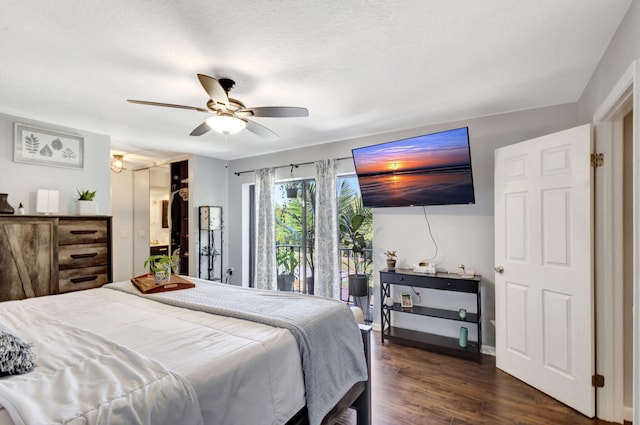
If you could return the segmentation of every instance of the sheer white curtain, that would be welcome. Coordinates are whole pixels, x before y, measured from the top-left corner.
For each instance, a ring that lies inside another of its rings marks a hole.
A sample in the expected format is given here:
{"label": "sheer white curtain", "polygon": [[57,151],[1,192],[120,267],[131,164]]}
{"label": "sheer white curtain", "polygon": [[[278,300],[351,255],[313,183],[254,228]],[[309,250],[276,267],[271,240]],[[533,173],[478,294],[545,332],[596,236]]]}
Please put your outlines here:
{"label": "sheer white curtain", "polygon": [[256,242],[254,287],[261,289],[275,290],[277,286],[277,274],[275,252],[276,254],[275,233],[275,220],[274,216],[275,204],[275,172],[274,168],[264,168],[256,170],[255,196],[256,224]]}
{"label": "sheer white curtain", "polygon": [[316,181],[315,242],[316,268],[315,266],[314,293],[322,296],[340,299],[341,282],[340,269],[338,220],[337,215],[337,185],[336,181],[337,159],[332,159],[315,161],[316,173],[315,177]]}

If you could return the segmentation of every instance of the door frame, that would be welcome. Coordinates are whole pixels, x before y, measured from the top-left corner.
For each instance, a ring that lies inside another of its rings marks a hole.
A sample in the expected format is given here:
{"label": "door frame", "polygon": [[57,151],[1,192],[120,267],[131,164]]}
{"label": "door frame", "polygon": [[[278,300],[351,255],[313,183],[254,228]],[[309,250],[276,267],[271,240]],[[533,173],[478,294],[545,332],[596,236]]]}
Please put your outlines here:
{"label": "door frame", "polygon": [[635,371],[640,370],[640,327],[638,323],[640,316],[640,226],[633,226],[633,286],[634,290],[633,339],[633,418],[624,410],[623,363],[623,301],[622,256],[623,231],[622,224],[622,167],[616,166],[622,163],[623,118],[633,106],[633,144],[634,148],[633,169],[633,223],[640,221],[640,185],[637,180],[640,175],[640,136],[638,132],[639,103],[640,99],[637,77],[638,61],[633,61],[593,116],[596,152],[605,154],[605,164],[596,174],[595,194],[596,238],[595,268],[596,290],[596,366],[597,373],[605,376],[606,383],[603,388],[598,388],[596,402],[598,419],[621,423],[626,419],[640,424],[640,378]]}

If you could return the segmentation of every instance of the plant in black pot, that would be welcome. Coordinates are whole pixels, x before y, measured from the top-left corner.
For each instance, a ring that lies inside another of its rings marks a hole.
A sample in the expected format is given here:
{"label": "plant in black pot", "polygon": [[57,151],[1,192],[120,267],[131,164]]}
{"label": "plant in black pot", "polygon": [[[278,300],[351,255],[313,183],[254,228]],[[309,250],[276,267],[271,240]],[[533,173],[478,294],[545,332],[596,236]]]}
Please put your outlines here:
{"label": "plant in black pot", "polygon": [[363,253],[366,246],[365,235],[361,230],[366,218],[363,214],[358,214],[348,215],[344,214],[340,216],[340,228],[343,245],[349,248],[348,255],[353,262],[355,273],[348,276],[349,290],[349,295],[356,297],[368,296],[369,287],[369,275],[364,272],[364,258]]}
{"label": "plant in black pot", "polygon": [[299,190],[299,184],[297,183],[285,183],[283,187],[284,192],[285,191],[287,199],[293,199],[297,198]]}
{"label": "plant in black pot", "polygon": [[292,248],[286,248],[279,249],[276,253],[276,261],[279,273],[277,279],[278,291],[292,291],[295,278],[295,272],[299,262],[297,255]]}

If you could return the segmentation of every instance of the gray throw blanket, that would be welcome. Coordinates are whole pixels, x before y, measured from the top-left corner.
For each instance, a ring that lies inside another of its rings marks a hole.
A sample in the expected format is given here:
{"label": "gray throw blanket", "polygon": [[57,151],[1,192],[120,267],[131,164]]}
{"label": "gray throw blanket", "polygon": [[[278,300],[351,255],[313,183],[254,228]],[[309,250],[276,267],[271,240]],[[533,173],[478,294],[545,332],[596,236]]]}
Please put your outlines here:
{"label": "gray throw blanket", "polygon": [[152,294],[142,294],[129,282],[121,282],[105,285],[105,288],[115,289],[167,304],[260,323],[289,330],[297,341],[301,355],[310,425],[319,425],[324,417],[355,383],[367,380],[367,369],[362,340],[358,326],[349,307],[343,302],[327,298],[238,287],[190,278],[196,284],[195,288]]}

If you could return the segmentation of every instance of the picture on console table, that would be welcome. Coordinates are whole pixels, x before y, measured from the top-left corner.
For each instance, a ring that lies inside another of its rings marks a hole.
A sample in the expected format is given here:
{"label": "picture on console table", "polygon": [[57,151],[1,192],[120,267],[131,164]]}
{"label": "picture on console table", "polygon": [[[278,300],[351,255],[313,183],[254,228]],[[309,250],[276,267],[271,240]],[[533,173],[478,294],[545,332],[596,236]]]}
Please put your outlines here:
{"label": "picture on console table", "polygon": [[413,308],[412,298],[410,293],[408,292],[402,292],[401,297],[401,306],[403,309],[407,308],[408,309]]}
{"label": "picture on console table", "polygon": [[40,128],[19,123],[15,123],[14,144],[14,161],[48,166],[52,166],[83,169],[84,165],[84,138],[80,136],[65,133],[57,131]]}

